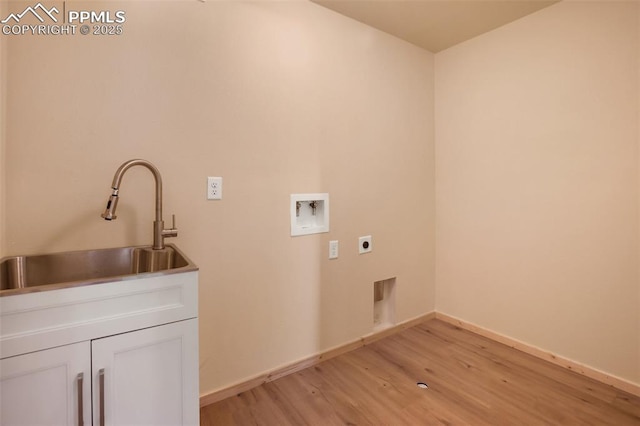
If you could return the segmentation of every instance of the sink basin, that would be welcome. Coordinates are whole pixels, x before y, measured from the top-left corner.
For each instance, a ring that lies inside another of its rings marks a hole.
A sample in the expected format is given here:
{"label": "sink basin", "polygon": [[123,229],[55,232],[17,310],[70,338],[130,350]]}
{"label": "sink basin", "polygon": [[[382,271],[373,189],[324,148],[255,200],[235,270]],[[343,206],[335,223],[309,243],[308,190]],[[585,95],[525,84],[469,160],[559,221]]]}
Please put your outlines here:
{"label": "sink basin", "polygon": [[134,277],[140,278],[139,274],[163,274],[184,272],[198,268],[173,245],[169,244],[164,249],[154,250],[149,246],[136,246],[56,253],[41,255],[7,257],[0,260],[0,296],[36,291],[113,281],[125,280]]}

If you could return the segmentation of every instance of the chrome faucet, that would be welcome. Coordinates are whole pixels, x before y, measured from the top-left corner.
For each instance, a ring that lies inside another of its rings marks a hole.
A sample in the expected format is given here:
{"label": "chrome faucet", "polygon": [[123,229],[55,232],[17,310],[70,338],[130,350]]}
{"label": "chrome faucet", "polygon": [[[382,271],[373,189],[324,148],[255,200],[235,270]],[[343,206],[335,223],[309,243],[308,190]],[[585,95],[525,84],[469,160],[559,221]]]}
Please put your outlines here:
{"label": "chrome faucet", "polygon": [[115,214],[119,196],[119,190],[124,173],[130,168],[134,166],[144,166],[152,172],[155,180],[155,220],[153,224],[153,250],[165,249],[164,238],[173,237],[177,237],[177,230],[175,227],[175,215],[173,215],[172,228],[168,229],[164,229],[164,222],[162,218],[162,180],[159,170],[151,163],[145,160],[139,159],[133,159],[122,164],[115,173],[112,184],[112,194],[109,198],[105,211],[101,216],[106,220],[114,220],[118,217]]}

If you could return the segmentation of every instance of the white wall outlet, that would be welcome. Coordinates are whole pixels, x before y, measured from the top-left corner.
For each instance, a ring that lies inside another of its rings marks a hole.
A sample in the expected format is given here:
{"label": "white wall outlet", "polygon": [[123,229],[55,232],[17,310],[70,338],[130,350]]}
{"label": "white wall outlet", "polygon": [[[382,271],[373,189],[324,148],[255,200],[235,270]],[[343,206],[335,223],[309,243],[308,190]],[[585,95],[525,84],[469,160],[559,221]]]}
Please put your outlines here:
{"label": "white wall outlet", "polygon": [[208,177],[207,182],[207,199],[212,200],[217,200],[222,199],[222,177]]}
{"label": "white wall outlet", "polygon": [[331,240],[333,241],[329,241],[329,259],[334,259],[338,258],[338,250],[339,244],[338,240]]}
{"label": "white wall outlet", "polygon": [[363,254],[368,253],[372,251],[372,239],[371,235],[367,235],[369,236],[365,236],[359,237],[358,245],[359,247],[359,254]]}

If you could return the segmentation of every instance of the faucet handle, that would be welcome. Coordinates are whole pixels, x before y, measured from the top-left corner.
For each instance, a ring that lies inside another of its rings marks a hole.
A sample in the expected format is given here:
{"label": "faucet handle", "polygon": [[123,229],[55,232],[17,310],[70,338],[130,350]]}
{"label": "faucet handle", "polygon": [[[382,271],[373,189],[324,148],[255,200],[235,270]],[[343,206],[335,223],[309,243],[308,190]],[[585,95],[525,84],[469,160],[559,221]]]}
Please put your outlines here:
{"label": "faucet handle", "polygon": [[164,229],[160,232],[164,238],[175,237],[178,235],[177,229],[175,223],[175,214],[173,214],[172,217],[172,227],[169,229]]}

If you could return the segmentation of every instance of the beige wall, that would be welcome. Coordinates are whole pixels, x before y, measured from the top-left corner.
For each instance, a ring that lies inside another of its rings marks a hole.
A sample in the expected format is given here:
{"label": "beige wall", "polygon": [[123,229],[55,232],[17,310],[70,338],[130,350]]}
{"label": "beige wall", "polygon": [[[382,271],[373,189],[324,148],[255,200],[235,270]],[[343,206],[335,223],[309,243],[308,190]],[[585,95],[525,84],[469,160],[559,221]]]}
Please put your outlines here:
{"label": "beige wall", "polygon": [[[5,252],[6,221],[5,208],[5,179],[6,165],[5,158],[6,136],[6,90],[7,38],[0,36],[0,257],[3,257]],[[3,2],[0,5],[0,16],[6,16],[7,4]]]}
{"label": "beige wall", "polygon": [[[640,107],[639,8],[632,3],[562,3],[436,55],[436,109],[434,114],[434,55],[306,2],[188,2],[118,3],[128,12],[124,35],[116,37],[2,37],[2,81],[7,81],[6,138],[0,139],[0,228],[0,255],[46,252],[151,242],[152,178],[146,170],[130,170],[124,180],[118,220],[110,224],[100,219],[113,173],[120,163],[135,156],[149,159],[162,170],[165,186],[165,219],[176,213],[180,235],[175,241],[201,268],[200,293],[201,391],[215,390],[367,334],[372,330],[371,282],[396,275],[398,322],[435,309],[640,384],[640,208]],[[329,192],[331,197],[331,233],[295,238],[289,237],[288,196],[295,192]],[[224,176],[224,200],[205,201],[205,178],[210,175]],[[356,255],[356,237],[371,233],[375,251],[366,257]],[[340,259],[327,261],[328,240],[340,239]],[[434,115],[437,126],[437,167],[434,184]],[[437,239],[434,235],[434,187],[437,195]],[[434,281],[434,258],[437,265],[437,296]]]}
{"label": "beige wall", "polygon": [[638,264],[639,138],[639,27],[638,2],[563,2],[436,55],[436,218],[437,225],[436,310],[462,319],[636,383],[640,383],[640,313]]}
{"label": "beige wall", "polygon": [[[397,276],[397,321],[403,321],[434,310],[434,229],[433,54],[306,2],[120,2],[128,14],[123,36],[11,37],[8,67],[7,210],[7,252],[19,254],[150,243],[153,208],[151,175],[144,169],[128,171],[123,180],[117,221],[109,223],[100,219],[115,169],[124,161],[138,156],[154,162],[163,174],[166,220],[175,212],[180,236],[174,240],[200,267],[200,334],[201,392],[208,392],[366,335],[373,330],[372,282]],[[293,238],[289,235],[289,193],[329,192],[331,208],[331,233]],[[206,201],[206,176],[224,176],[223,201]],[[357,256],[357,236],[373,234],[373,253]],[[340,240],[340,259],[328,261],[328,240]]]}

